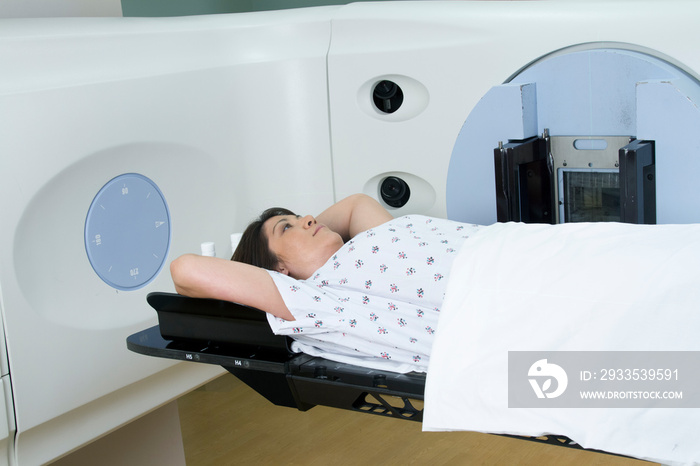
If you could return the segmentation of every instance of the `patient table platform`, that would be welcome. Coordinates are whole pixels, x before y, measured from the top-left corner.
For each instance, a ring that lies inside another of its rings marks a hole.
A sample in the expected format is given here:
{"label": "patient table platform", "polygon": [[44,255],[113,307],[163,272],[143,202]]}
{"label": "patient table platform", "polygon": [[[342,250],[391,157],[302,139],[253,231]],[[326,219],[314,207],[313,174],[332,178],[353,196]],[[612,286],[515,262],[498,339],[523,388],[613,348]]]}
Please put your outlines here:
{"label": "patient table platform", "polygon": [[[402,374],[350,365],[291,351],[291,338],[271,333],[264,312],[230,302],[185,297],[177,294],[156,292],[148,294],[148,302],[158,312],[159,324],[131,335],[127,339],[127,349],[143,355],[209,364],[221,366],[275,405],[295,408],[304,411],[318,405],[420,422],[423,418],[423,402],[426,377],[422,372]],[[506,435],[515,438],[581,449],[582,447],[564,436],[550,435],[535,438]]]}
{"label": "patient table platform", "polygon": [[223,301],[190,298],[168,293],[150,293],[148,302],[157,310],[160,324],[127,337],[127,346],[131,351],[151,356],[220,365],[276,405],[296,408],[303,411],[319,405],[417,421],[422,421],[422,404],[425,381],[425,374],[414,373],[402,374],[359,367],[290,351],[291,339],[271,333],[264,312]]}

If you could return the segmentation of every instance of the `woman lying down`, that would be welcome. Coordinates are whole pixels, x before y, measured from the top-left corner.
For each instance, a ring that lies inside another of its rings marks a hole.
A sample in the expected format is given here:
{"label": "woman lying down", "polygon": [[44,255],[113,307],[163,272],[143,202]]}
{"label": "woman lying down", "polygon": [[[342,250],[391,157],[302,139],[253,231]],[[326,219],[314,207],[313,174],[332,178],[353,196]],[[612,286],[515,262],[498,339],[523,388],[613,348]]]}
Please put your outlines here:
{"label": "woman lying down", "polygon": [[299,216],[285,209],[275,208],[266,211],[246,229],[231,261],[195,255],[184,255],[171,263],[171,273],[178,293],[188,296],[232,301],[266,311],[273,333],[294,336],[296,350],[342,362],[402,372],[426,371],[452,262],[465,239],[478,230],[478,226],[421,216],[406,216],[396,219],[371,197],[359,194],[341,200],[317,216]]}
{"label": "woman lying down", "polygon": [[[700,274],[700,225],[634,225],[618,223],[570,223],[555,225],[508,223],[480,227],[420,216],[394,218],[370,197],[354,195],[334,205],[316,217],[300,217],[280,208],[267,211],[247,229],[232,261],[187,254],[172,263],[172,274],[178,293],[234,301],[265,310],[274,333],[292,335],[299,350],[331,359],[397,371],[426,371],[432,357],[426,383],[423,430],[466,430],[536,436],[553,432],[570,438],[585,447],[663,461],[700,462],[700,446],[696,434],[699,421],[696,359],[700,353]],[[529,395],[537,401],[527,364],[511,377],[509,359],[512,351],[554,354],[607,355],[604,363],[583,369],[656,369],[648,366],[611,365],[610,354],[645,351],[644,355],[672,355],[675,359],[663,368],[678,369],[682,376],[664,386],[663,390],[684,390],[682,399],[671,400],[673,404],[627,405],[583,404],[569,400],[593,382],[578,379],[571,371],[565,394],[549,401],[565,401],[556,409],[510,407],[509,394]]]}

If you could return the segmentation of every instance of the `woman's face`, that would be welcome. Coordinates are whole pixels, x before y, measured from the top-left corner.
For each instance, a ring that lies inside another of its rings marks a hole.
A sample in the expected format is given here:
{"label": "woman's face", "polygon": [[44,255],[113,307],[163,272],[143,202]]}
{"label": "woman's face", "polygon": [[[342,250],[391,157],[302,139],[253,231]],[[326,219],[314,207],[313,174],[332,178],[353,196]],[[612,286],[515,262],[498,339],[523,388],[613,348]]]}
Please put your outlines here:
{"label": "woman's face", "polygon": [[277,270],[298,279],[307,279],[343,246],[343,240],[339,235],[324,225],[317,223],[314,217],[309,215],[304,217],[290,216],[276,216],[269,219],[263,224],[263,230],[267,236],[269,249],[280,259]]}

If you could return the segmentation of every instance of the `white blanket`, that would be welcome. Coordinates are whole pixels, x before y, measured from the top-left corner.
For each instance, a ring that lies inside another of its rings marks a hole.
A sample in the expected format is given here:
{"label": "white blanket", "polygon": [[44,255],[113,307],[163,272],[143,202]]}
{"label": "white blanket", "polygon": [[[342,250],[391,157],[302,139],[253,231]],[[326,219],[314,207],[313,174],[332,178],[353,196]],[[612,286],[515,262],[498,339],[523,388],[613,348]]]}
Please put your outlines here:
{"label": "white blanket", "polygon": [[510,223],[485,227],[465,244],[452,270],[427,377],[423,429],[427,431],[462,430],[534,436],[553,433],[567,436],[585,447],[663,462],[691,463],[700,461],[700,408],[566,408],[562,409],[508,408],[508,351],[700,351],[700,225],[673,225],[641,226],[618,224],[523,225]]}

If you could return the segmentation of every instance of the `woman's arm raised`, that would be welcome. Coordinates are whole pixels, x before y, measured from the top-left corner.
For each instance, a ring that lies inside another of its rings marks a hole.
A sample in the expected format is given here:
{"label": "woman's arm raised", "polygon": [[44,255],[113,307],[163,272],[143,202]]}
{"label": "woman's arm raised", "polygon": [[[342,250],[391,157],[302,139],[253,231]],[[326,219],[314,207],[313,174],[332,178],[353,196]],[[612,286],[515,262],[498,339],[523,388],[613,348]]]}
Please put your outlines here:
{"label": "woman's arm raised", "polygon": [[287,320],[295,320],[285,304],[274,282],[266,270],[247,264],[218,258],[186,254],[173,261],[170,266],[171,274],[177,292],[186,296],[200,298],[209,298],[230,301],[256,308]]}
{"label": "woman's arm raised", "polygon": [[380,203],[371,197],[363,194],[354,194],[342,200],[331,206],[316,217],[317,221],[327,226],[332,230],[340,234],[344,241],[347,241],[358,233],[382,224],[394,218]]}

